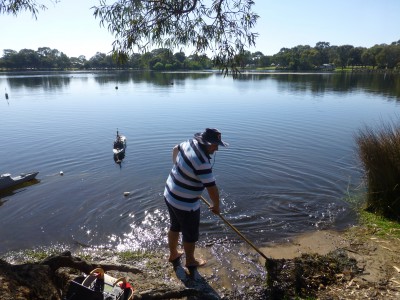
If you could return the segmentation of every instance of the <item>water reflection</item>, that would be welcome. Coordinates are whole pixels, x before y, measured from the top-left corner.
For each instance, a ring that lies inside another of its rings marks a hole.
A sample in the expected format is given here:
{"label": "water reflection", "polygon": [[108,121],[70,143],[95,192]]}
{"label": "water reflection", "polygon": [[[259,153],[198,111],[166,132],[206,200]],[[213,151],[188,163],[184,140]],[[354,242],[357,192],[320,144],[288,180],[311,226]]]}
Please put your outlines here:
{"label": "water reflection", "polygon": [[[395,74],[383,74],[338,73],[282,73],[278,72],[256,73],[242,73],[237,80],[239,81],[260,81],[273,80],[278,82],[280,91],[289,89],[293,92],[297,92],[301,91],[305,92],[309,91],[314,94],[322,94],[326,92],[347,92],[355,90],[359,90],[374,94],[379,94],[396,98],[400,98],[400,76]],[[181,83],[188,79],[194,80],[201,79],[206,79],[215,74],[215,72],[191,72],[187,73],[139,71],[110,71],[106,72],[102,71],[90,72],[32,72],[0,73],[0,82],[3,74],[7,75],[6,79],[11,89],[26,87],[33,89],[57,90],[69,85],[74,77],[80,77],[80,80],[88,80],[88,75],[93,75],[94,81],[101,86],[110,83],[116,83],[116,87],[121,83],[150,83],[156,86],[172,86]]]}
{"label": "water reflection", "polygon": [[37,76],[31,77],[17,78],[19,77],[7,78],[10,89],[26,88],[33,89],[42,89],[47,91],[56,90],[60,90],[69,85],[70,83],[70,78],[62,76],[63,77],[55,76]]}
{"label": "water reflection", "polygon": [[14,195],[14,194],[19,192],[29,187],[37,184],[40,183],[40,180],[34,178],[30,180],[26,182],[25,182],[0,190],[0,200],[5,197]]}
{"label": "water reflection", "polygon": [[35,178],[27,182],[5,189],[1,190],[0,193],[0,207],[5,204],[8,200],[8,197],[10,197],[18,193],[23,191],[30,186],[40,183],[40,180],[39,180]]}
{"label": "water reflection", "polygon": [[80,77],[80,80],[88,81],[87,77],[80,76],[83,74],[87,75],[87,73],[77,72],[39,72],[33,71],[31,72],[12,72],[0,73],[0,83],[4,77],[5,77],[11,91],[22,88],[27,88],[31,90],[58,91],[60,91],[67,87],[71,84],[71,80],[76,76]]}
{"label": "water reflection", "polygon": [[121,167],[122,162],[125,157],[125,153],[120,153],[118,154],[114,154],[113,156],[114,162],[120,165]]}
{"label": "water reflection", "polygon": [[239,76],[239,80],[245,81],[249,80],[258,81],[269,80],[267,79],[276,80],[279,84],[279,89],[287,91],[288,89],[293,92],[305,92],[309,91],[314,94],[322,94],[326,92],[350,92],[356,90],[398,98],[400,98],[400,76],[393,74],[379,74],[339,73],[321,73],[317,74],[313,73],[271,73],[260,74],[262,73],[253,74],[251,73],[246,73]]}
{"label": "water reflection", "polygon": [[104,74],[101,76],[96,76],[95,80],[99,85],[106,84],[111,82],[120,83],[150,83],[156,86],[173,86],[175,81],[183,81],[189,79],[193,80],[200,79],[204,79],[208,78],[214,74],[211,72],[189,73],[166,73],[162,72],[140,71],[122,71],[118,72],[112,72]]}

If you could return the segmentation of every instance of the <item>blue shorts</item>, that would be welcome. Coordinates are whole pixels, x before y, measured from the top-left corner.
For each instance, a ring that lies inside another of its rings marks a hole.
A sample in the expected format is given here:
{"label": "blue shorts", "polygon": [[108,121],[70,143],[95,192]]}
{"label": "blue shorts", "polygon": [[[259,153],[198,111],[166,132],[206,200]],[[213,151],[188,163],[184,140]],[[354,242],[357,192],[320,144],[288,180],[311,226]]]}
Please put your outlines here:
{"label": "blue shorts", "polygon": [[200,208],[195,211],[186,211],[178,209],[174,207],[165,200],[169,212],[170,218],[170,230],[174,232],[182,232],[182,238],[183,242],[193,243],[198,241],[199,237],[200,212]]}

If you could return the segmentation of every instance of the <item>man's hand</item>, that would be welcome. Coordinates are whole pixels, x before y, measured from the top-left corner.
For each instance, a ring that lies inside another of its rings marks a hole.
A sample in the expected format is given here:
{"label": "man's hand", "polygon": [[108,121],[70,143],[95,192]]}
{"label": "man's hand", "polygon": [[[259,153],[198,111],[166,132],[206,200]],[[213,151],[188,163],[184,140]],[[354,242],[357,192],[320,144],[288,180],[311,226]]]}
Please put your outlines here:
{"label": "man's hand", "polygon": [[213,205],[209,207],[210,211],[217,215],[221,214],[220,213],[220,209],[219,206],[215,206]]}

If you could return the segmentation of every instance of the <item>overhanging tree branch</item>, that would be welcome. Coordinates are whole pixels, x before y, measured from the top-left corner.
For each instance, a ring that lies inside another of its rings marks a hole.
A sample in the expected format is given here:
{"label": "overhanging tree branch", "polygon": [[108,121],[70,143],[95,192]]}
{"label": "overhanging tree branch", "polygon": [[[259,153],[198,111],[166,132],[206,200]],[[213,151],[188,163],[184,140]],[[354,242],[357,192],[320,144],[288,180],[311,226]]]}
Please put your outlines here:
{"label": "overhanging tree branch", "polygon": [[101,26],[105,26],[115,37],[112,50],[118,55],[126,55],[136,49],[142,52],[148,51],[153,46],[165,48],[188,47],[196,54],[203,54],[210,50],[214,61],[226,74],[230,70],[237,74],[240,56],[244,51],[246,47],[254,46],[258,34],[252,31],[259,16],[252,11],[254,1],[246,0],[119,0],[108,6],[105,0],[100,0],[100,5],[92,7],[94,11],[94,16],[100,20]]}
{"label": "overhanging tree branch", "polygon": [[[215,64],[227,73],[231,70],[236,75],[244,52],[247,47],[254,46],[258,34],[252,31],[259,16],[252,11],[254,1],[250,0],[118,0],[109,5],[110,0],[100,0],[99,6],[93,6],[94,16],[100,20],[100,25],[105,27],[114,35],[115,39],[112,45],[114,57],[126,59],[130,53],[137,49],[142,53],[156,47],[172,49],[176,48],[187,47],[195,54],[211,54]],[[48,8],[34,0],[0,0],[0,13],[17,15],[23,11],[30,11],[35,18],[40,11]],[[60,0],[47,0],[55,4]]]}
{"label": "overhanging tree branch", "polygon": [[[36,20],[37,16],[40,10],[46,10],[47,8],[45,5],[41,4],[34,0],[1,0],[0,3],[0,14],[11,14],[15,16],[16,16],[23,11],[29,11]],[[52,0],[49,2],[57,3],[61,0]]]}

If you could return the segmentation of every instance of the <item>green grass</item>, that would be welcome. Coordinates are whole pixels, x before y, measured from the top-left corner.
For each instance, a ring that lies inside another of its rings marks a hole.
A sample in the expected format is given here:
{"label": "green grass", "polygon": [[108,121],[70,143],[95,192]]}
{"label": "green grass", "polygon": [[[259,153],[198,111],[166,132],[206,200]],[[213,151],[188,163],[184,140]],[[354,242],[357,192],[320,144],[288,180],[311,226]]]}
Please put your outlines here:
{"label": "green grass", "polygon": [[346,72],[350,72],[354,70],[378,70],[378,68],[377,67],[369,66],[357,66],[351,67],[353,66],[347,66],[342,69],[342,67],[340,66],[335,66],[335,71],[338,72],[342,72],[342,71]]}
{"label": "green grass", "polygon": [[366,210],[366,200],[367,196],[365,190],[352,195],[348,195],[344,200],[355,210],[358,215],[359,226],[366,228],[366,233],[383,238],[400,238],[400,223],[382,216]]}
{"label": "green grass", "polygon": [[124,251],[122,252],[118,252],[117,255],[122,261],[135,261],[147,258],[149,259],[154,257],[154,254],[150,253],[152,252],[136,251]]}
{"label": "green grass", "polygon": [[395,238],[400,238],[400,225],[398,222],[390,220],[384,217],[368,212],[364,210],[360,212],[360,223],[365,226],[373,230],[375,235],[380,237]]}
{"label": "green grass", "polygon": [[257,70],[274,70],[277,68],[274,66],[270,66],[268,67],[260,67],[254,68]]}
{"label": "green grass", "polygon": [[59,252],[54,249],[41,250],[39,249],[31,250],[33,249],[28,249],[22,251],[21,257],[24,257],[24,260],[29,263],[39,262],[48,257],[52,255],[59,254]]}

